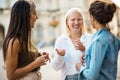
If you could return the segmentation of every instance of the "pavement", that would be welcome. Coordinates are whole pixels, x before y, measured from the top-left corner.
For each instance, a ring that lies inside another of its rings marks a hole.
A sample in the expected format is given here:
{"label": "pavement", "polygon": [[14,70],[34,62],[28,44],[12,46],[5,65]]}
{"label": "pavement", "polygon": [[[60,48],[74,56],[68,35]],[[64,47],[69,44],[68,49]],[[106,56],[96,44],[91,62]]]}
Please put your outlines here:
{"label": "pavement", "polygon": [[3,59],[2,50],[0,47],[0,80],[7,80],[5,71],[4,67],[5,67]]}
{"label": "pavement", "polygon": [[[51,65],[48,61],[47,65],[41,67],[40,71],[42,74],[42,80],[60,80],[60,72],[56,72],[56,71],[52,69]],[[4,64],[2,54],[1,48],[0,50],[0,60],[1,58],[0,63],[0,80],[7,80],[5,73]],[[50,56],[51,59],[52,57],[53,51],[53,47],[46,47],[39,50],[41,51],[45,51],[49,52]],[[120,80],[120,53],[119,51],[118,65],[118,79],[116,80]]]}

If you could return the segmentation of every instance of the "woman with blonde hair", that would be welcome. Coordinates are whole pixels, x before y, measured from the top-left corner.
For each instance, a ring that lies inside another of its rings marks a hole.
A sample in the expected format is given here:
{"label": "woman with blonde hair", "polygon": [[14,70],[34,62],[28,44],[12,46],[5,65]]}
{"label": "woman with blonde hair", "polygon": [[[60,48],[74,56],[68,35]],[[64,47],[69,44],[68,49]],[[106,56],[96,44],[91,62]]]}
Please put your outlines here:
{"label": "woman with blonde hair", "polygon": [[65,21],[67,32],[67,34],[63,35],[62,35],[59,37],[57,39],[55,43],[55,48],[56,52],[54,54],[52,62],[52,67],[56,70],[61,70],[61,80],[76,80],[76,75],[77,77],[78,72],[75,67],[75,64],[78,62],[80,62],[80,57],[86,50],[89,46],[90,45],[91,35],[86,32],[85,30],[84,21],[83,17],[79,8],[71,8],[67,13],[65,17]]}

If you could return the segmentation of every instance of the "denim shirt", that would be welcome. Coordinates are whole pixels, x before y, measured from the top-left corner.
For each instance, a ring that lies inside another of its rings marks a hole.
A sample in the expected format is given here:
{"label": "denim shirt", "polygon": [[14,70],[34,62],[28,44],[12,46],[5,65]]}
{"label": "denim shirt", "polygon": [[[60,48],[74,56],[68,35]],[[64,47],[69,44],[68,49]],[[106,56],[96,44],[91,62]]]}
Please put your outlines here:
{"label": "denim shirt", "polygon": [[77,80],[116,80],[117,70],[117,65],[118,53],[120,49],[120,40],[111,33],[108,28],[105,27],[98,31],[93,35],[92,42],[85,55],[86,55],[85,58],[86,66],[82,66],[80,69],[80,73],[78,77],[79,79]]}

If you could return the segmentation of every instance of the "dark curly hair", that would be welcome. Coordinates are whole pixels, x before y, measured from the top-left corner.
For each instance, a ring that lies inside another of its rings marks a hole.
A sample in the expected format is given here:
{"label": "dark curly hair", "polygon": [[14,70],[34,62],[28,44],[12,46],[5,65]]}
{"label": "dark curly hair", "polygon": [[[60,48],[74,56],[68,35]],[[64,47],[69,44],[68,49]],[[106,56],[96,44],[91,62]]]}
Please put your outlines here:
{"label": "dark curly hair", "polygon": [[116,11],[116,5],[113,3],[108,3],[100,1],[96,1],[92,3],[91,4],[89,10],[90,15],[91,15],[101,24],[105,24],[109,23],[112,19],[115,11]]}

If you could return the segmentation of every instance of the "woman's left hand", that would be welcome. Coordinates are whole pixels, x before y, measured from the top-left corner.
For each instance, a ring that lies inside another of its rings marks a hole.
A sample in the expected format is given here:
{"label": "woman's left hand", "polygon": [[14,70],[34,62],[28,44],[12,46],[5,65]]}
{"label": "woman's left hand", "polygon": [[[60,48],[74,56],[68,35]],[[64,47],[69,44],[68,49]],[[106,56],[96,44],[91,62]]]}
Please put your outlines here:
{"label": "woman's left hand", "polygon": [[50,62],[50,60],[49,53],[45,52],[41,52],[39,53],[40,57],[42,55],[48,55],[44,58],[48,59],[46,60]]}
{"label": "woman's left hand", "polygon": [[74,40],[73,43],[77,51],[78,50],[79,50],[83,52],[85,51],[85,47],[82,43],[79,38],[78,38]]}

